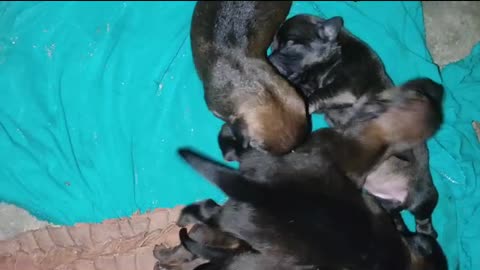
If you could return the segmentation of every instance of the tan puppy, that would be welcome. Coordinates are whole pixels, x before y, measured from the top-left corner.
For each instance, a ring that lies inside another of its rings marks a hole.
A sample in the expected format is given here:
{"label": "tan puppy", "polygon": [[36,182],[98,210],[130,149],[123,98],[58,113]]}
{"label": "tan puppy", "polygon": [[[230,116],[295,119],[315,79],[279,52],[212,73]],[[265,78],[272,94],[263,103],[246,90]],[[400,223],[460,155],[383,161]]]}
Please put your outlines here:
{"label": "tan puppy", "polygon": [[292,1],[265,2],[255,1],[199,1],[195,7],[191,27],[191,43],[195,67],[204,87],[207,106],[216,116],[226,122],[226,126],[244,148],[250,147],[276,154],[287,153],[304,140],[311,130],[305,102],[302,96],[284,79],[276,71],[267,60],[266,52],[277,30],[290,11]]}

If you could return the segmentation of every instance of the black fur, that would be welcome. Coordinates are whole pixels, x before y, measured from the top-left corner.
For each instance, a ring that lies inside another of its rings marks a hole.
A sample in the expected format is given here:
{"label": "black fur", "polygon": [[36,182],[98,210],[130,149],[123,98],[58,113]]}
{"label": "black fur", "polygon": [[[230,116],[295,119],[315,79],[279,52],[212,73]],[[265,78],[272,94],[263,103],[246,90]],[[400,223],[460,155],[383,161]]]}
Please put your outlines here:
{"label": "black fur", "polygon": [[[222,190],[230,198],[217,214],[204,216],[199,222],[218,229],[246,242],[263,256],[272,257],[281,256],[299,265],[314,265],[320,269],[345,269],[415,269],[411,258],[409,246],[405,244],[405,238],[398,232],[389,215],[379,207],[373,197],[360,191],[357,186],[362,180],[362,176],[380,163],[392,149],[402,149],[397,146],[411,147],[410,143],[422,143],[438,130],[441,113],[437,110],[436,101],[414,88],[392,88],[382,93],[382,106],[372,111],[367,103],[362,109],[374,115],[363,122],[356,122],[345,130],[323,129],[316,131],[309,140],[289,154],[282,156],[275,156],[252,149],[240,155],[240,171],[235,170],[190,150],[182,149],[178,152],[192,167]],[[392,121],[405,118],[407,122],[391,126]],[[445,265],[436,265],[437,269],[444,269]]]}
{"label": "black fur", "polygon": [[[358,108],[367,103],[374,105],[382,102],[377,96],[384,90],[392,87],[393,83],[378,55],[365,43],[343,28],[343,19],[339,17],[324,19],[315,16],[302,14],[292,17],[282,25],[272,44],[272,53],[269,58],[272,64],[294,85],[304,93],[308,100],[310,113],[324,113],[328,124],[342,129],[353,122],[366,120],[372,114],[359,114]],[[384,196],[384,205],[391,213],[409,209],[415,217],[418,232],[438,236],[430,220],[438,200],[438,193],[434,185],[430,171],[427,145],[425,143],[391,157],[380,170],[373,173],[367,180],[368,184],[365,188],[378,196],[382,197],[376,189],[387,179],[398,179],[393,181],[402,182],[408,187],[407,196],[397,194],[393,196]],[[443,98],[443,87],[428,79],[408,81],[403,87],[418,89],[441,105]],[[381,190],[382,194],[389,191]]]}
{"label": "black fur", "polygon": [[[278,32],[272,45],[272,52],[268,59],[296,88],[301,90],[308,99],[310,113],[317,112],[326,114],[327,121],[332,125],[338,126],[348,121],[350,116],[346,117],[344,112],[363,96],[369,97],[394,85],[386,73],[382,62],[368,45],[354,36],[343,28],[343,18],[335,17],[325,20],[315,16],[299,14],[289,19],[283,24]],[[332,101],[332,99],[346,93],[351,95],[353,100]]]}

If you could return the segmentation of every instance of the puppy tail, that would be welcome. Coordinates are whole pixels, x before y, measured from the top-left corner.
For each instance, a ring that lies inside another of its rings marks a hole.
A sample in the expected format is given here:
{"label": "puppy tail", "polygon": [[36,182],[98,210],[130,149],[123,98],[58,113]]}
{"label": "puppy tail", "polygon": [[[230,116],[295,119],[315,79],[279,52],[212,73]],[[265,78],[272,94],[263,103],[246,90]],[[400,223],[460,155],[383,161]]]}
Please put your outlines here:
{"label": "puppy tail", "polygon": [[181,228],[179,232],[179,236],[182,246],[195,256],[211,261],[221,261],[226,259],[234,255],[235,251],[230,249],[222,248],[218,248],[205,246],[195,241],[191,238],[189,236],[186,228]]}
{"label": "puppy tail", "polygon": [[218,187],[229,197],[236,200],[246,202],[257,203],[265,200],[265,194],[269,194],[267,186],[257,183],[242,176],[238,171],[224,165],[186,148],[182,148],[178,150],[179,155],[192,167],[203,176]]}

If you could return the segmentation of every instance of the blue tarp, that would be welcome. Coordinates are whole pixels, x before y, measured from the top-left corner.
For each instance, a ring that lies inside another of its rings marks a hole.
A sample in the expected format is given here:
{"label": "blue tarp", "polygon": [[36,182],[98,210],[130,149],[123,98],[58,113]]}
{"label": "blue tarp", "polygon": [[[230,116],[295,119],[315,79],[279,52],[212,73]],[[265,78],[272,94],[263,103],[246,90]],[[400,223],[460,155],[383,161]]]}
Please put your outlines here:
{"label": "blue tarp", "polygon": [[[159,207],[171,207],[210,197],[222,202],[226,197],[183,163],[176,154],[177,147],[191,146],[221,160],[216,138],[221,122],[207,110],[201,84],[195,72],[191,56],[189,34],[191,16],[195,2],[0,2],[0,200],[21,206],[36,216],[54,223],[69,225],[78,222],[96,222],[109,218],[128,216],[138,209],[144,211]],[[480,45],[465,60],[449,65],[440,73],[426,46],[421,2],[294,2],[290,15],[309,13],[327,17],[338,15],[343,16],[348,29],[371,45],[385,63],[388,72],[397,84],[418,76],[426,76],[443,83],[448,91],[445,103],[446,121],[441,130],[428,144],[431,151],[431,167],[435,183],[441,194],[439,205],[434,214],[435,225],[440,234],[439,240],[447,253],[451,269],[480,269],[480,240],[480,193],[476,190],[479,176],[480,149],[470,122],[479,117],[480,83]],[[314,128],[326,126],[322,116],[314,116]],[[411,227],[412,217],[405,214]]]}

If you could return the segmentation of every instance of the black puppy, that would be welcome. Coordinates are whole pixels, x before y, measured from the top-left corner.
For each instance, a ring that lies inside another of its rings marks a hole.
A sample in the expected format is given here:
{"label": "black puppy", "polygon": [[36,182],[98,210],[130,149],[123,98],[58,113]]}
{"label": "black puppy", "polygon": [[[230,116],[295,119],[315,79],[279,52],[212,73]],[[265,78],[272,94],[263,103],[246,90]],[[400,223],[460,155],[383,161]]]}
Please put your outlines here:
{"label": "black puppy", "polygon": [[213,114],[227,123],[223,128],[228,130],[239,144],[244,148],[249,146],[275,154],[284,154],[303,141],[311,131],[311,127],[304,98],[281,76],[275,70],[268,61],[266,53],[278,28],[285,19],[291,8],[292,1],[198,1],[195,7],[191,24],[191,44],[195,67],[204,87],[206,104]]}
{"label": "black puppy", "polygon": [[[282,255],[276,256],[266,256],[252,250],[244,249],[213,248],[195,241],[188,234],[186,229],[182,228],[179,233],[179,237],[181,242],[181,246],[186,248],[191,254],[199,258],[208,261],[201,263],[197,263],[192,266],[191,262],[181,265],[187,267],[182,269],[188,270],[193,269],[197,270],[206,269],[233,269],[237,270],[241,269],[250,270],[260,269],[265,270],[269,269],[276,270],[316,270],[321,269],[315,266],[304,266],[296,265],[291,261],[285,260]],[[405,235],[402,239],[409,251],[410,270],[427,270],[446,269],[448,263],[441,247],[435,239],[430,236],[416,233],[416,234]],[[323,269],[338,269],[334,268],[324,267]],[[363,268],[353,267],[351,270]],[[166,269],[175,269],[170,267],[165,268]]]}
{"label": "black puppy", "polygon": [[[375,52],[365,43],[343,28],[343,18],[335,17],[326,20],[310,15],[297,15],[286,21],[281,27],[272,44],[272,53],[269,58],[271,62],[279,71],[284,76],[308,98],[309,113],[325,113],[325,118],[329,125],[342,128],[354,121],[358,121],[357,111],[366,102],[374,102],[385,89],[392,87],[393,83],[387,74],[383,64]],[[368,176],[364,188],[382,201],[385,208],[391,211],[393,215],[399,215],[400,211],[407,209],[416,217],[417,231],[437,237],[437,234],[432,224],[431,217],[438,200],[438,193],[434,185],[429,167],[429,155],[427,145],[423,143],[413,148],[397,154],[389,159]],[[414,81],[415,84],[423,83],[422,88],[432,88],[431,94],[441,102],[443,95],[442,87],[427,81]]]}
{"label": "black puppy", "polygon": [[240,246],[236,248],[232,248],[218,247],[211,246],[197,242],[189,237],[188,233],[186,228],[182,228],[179,232],[179,236],[181,243],[181,245],[193,254],[201,258],[207,259],[211,263],[218,264],[223,263],[231,257],[239,254],[246,253],[259,253],[249,247],[248,245]]}
{"label": "black puppy", "polygon": [[242,155],[242,159],[243,172],[234,170],[191,151],[181,149],[180,154],[190,165],[220,188],[230,198],[219,211],[214,207],[203,207],[213,211],[202,211],[203,215],[194,215],[199,222],[228,233],[246,242],[263,256],[273,258],[282,257],[296,265],[313,265],[319,269],[447,269],[441,248],[423,252],[436,259],[422,260],[412,257],[410,243],[396,231],[389,215],[384,212],[368,194],[362,194],[352,180],[361,186],[365,176],[391,154],[422,143],[437,131],[441,123],[441,106],[436,99],[430,97],[428,89],[413,87],[407,83],[407,87],[390,89],[382,93],[382,103],[365,104],[358,114],[363,117],[363,121],[358,121],[346,129],[338,130],[327,128],[316,131],[307,142],[292,153],[279,157],[253,150]]}
{"label": "black puppy", "polygon": [[182,228],[179,233],[181,244],[184,247],[190,252],[198,257],[203,258],[209,261],[194,268],[190,268],[197,270],[207,269],[212,270],[228,269],[237,270],[241,269],[250,270],[266,270],[270,269],[275,270],[313,270],[318,268],[311,266],[297,266],[281,257],[266,256],[252,250],[248,250],[213,248],[200,243],[190,238],[185,228]]}
{"label": "black puppy", "polygon": [[[193,242],[204,247],[209,250],[220,250],[226,254],[233,254],[242,252],[250,249],[250,245],[227,233],[203,224],[195,224],[189,231],[188,242]],[[207,255],[208,253],[195,252],[195,250],[186,249],[184,245],[179,245],[172,248],[167,248],[156,245],[153,252],[154,257],[158,260],[153,270],[160,270],[164,269],[173,270],[190,270],[209,261],[213,255]],[[197,206],[204,207],[209,210],[211,199],[198,204],[190,205],[187,211],[183,211],[180,218],[177,223],[186,225],[190,224],[197,223],[199,219],[202,220],[204,216],[214,215],[214,211],[205,211],[197,212]],[[185,239],[184,231],[181,229],[181,239]]]}

